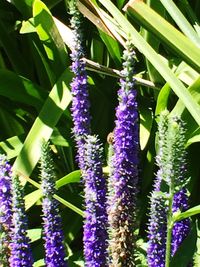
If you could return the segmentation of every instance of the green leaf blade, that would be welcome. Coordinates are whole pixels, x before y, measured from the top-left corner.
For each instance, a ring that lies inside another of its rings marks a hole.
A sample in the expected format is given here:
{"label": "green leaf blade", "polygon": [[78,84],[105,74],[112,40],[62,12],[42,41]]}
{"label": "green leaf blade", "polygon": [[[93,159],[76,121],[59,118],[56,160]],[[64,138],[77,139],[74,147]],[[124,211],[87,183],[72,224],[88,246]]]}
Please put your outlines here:
{"label": "green leaf blade", "polygon": [[30,131],[28,134],[21,151],[16,160],[13,166],[14,170],[22,174],[22,175],[29,176],[32,172],[34,168],[40,157],[41,147],[41,143],[42,139],[49,140],[54,128],[63,112],[67,108],[71,101],[71,94],[69,90],[69,86],[71,74],[67,69],[61,76],[60,78],[54,86],[43,106]]}

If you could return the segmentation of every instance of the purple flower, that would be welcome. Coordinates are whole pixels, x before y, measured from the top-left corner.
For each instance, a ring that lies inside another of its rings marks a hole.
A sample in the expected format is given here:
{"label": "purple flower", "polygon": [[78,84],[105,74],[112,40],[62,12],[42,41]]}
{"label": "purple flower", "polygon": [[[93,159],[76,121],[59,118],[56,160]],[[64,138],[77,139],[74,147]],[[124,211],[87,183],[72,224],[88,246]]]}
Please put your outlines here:
{"label": "purple flower", "polygon": [[111,253],[111,266],[134,266],[134,252],[135,242],[134,231],[136,228],[136,207],[138,188],[139,139],[138,112],[136,97],[136,91],[134,88],[133,72],[134,68],[134,53],[130,45],[128,45],[128,49],[124,51],[124,60],[122,73],[125,77],[120,80],[121,88],[118,92],[119,104],[116,110],[116,116],[117,118],[115,123],[113,148],[114,154],[112,158],[113,162],[111,176],[109,184],[110,188],[108,215],[110,235],[110,240],[109,245]]}
{"label": "purple flower", "polygon": [[[187,219],[182,220],[175,223],[173,227],[172,236],[172,257],[176,252],[178,248],[179,248],[183,241],[187,236],[190,230],[190,219],[187,218]],[[186,211],[189,207],[188,202],[188,197],[187,192],[185,188],[184,188],[178,192],[174,195],[173,206],[173,213],[174,213],[180,210],[182,212]]]}
{"label": "purple flower", "polygon": [[11,175],[11,165],[7,162],[6,157],[7,156],[1,155],[0,156],[0,204],[1,202],[0,209],[0,223],[4,231],[10,231],[10,230],[12,223],[12,199],[11,184],[12,180]]}
{"label": "purple flower", "polygon": [[67,267],[67,264],[65,260],[65,251],[63,241],[64,241],[64,237],[62,229],[61,217],[59,213],[58,202],[52,197],[55,193],[55,173],[52,159],[51,158],[50,153],[48,149],[48,144],[43,144],[42,149],[42,154],[40,163],[41,165],[41,174],[42,184],[43,200],[42,205],[44,228],[45,252],[45,262],[48,267]]}
{"label": "purple flower", "polygon": [[150,216],[148,230],[148,239],[149,239],[147,252],[148,264],[149,267],[165,267],[165,260],[166,246],[167,216],[166,200],[166,196],[162,194],[158,191],[154,191],[151,196],[151,201]]}
{"label": "purple flower", "polygon": [[78,151],[78,159],[80,169],[84,168],[84,151],[85,135],[90,134],[90,116],[89,111],[90,105],[89,100],[89,96],[87,84],[87,74],[85,68],[85,63],[81,60],[84,55],[82,44],[82,34],[80,24],[81,16],[76,6],[76,3],[73,3],[71,9],[72,18],[71,21],[71,25],[73,36],[73,40],[71,57],[72,61],[72,70],[75,75],[72,81],[71,86],[71,90],[73,98],[72,99],[72,107],[71,107],[73,123],[74,123],[73,131],[75,138]]}
{"label": "purple flower", "polygon": [[156,161],[158,167],[159,167],[156,175],[153,187],[154,189],[151,195],[150,202],[150,210],[148,230],[148,239],[147,258],[149,267],[164,267],[165,265],[166,244],[167,222],[167,212],[168,210],[167,201],[166,201],[168,192],[167,190],[167,195],[164,189],[162,192],[161,188],[165,187],[166,183],[164,178],[166,177],[167,169],[166,157],[168,152],[166,148],[166,140],[167,136],[168,122],[167,117],[168,113],[167,111],[165,115],[164,111],[159,118],[158,129],[157,144],[158,144],[157,148],[157,152]]}
{"label": "purple flower", "polygon": [[[169,119],[169,123],[168,132],[172,134],[173,139],[170,145],[172,147],[171,151],[172,157],[171,155],[171,160],[173,168],[171,168],[171,178],[168,183],[170,187],[170,183],[174,189],[173,203],[172,208],[172,212],[174,213],[178,211],[185,211],[189,208],[188,201],[188,193],[186,188],[189,180],[188,179],[186,164],[186,156],[185,145],[186,141],[185,136],[185,126],[183,122],[178,117],[174,117]],[[185,219],[177,222],[176,221],[173,227],[172,234],[171,254],[173,256],[182,243],[187,236],[190,230],[190,219]]]}
{"label": "purple flower", "polygon": [[16,176],[14,176],[12,185],[13,199],[12,204],[13,202],[13,215],[12,222],[13,226],[11,236],[11,241],[10,245],[11,249],[10,263],[10,267],[29,267],[33,266],[33,260],[31,252],[31,250],[29,242],[30,241],[28,237],[27,236],[27,231],[28,227],[27,218],[25,213],[24,196],[23,190],[20,184],[19,178]]}
{"label": "purple flower", "polygon": [[[150,216],[148,229],[149,233],[148,236],[149,237],[147,255],[149,267],[165,266],[165,259],[173,256],[189,232],[190,226],[190,221],[187,219],[175,223],[171,234],[168,223],[172,221],[173,212],[184,211],[188,208],[188,199],[186,187],[188,181],[186,171],[186,154],[184,146],[185,146],[185,132],[183,123],[178,117],[170,117],[168,111],[163,111],[160,116],[158,126],[158,136],[157,141],[158,143],[156,161],[158,169],[153,188],[154,188],[152,195],[150,205]],[[160,208],[156,208],[155,203],[160,203]],[[170,239],[172,244],[168,244]]]}
{"label": "purple flower", "polygon": [[12,180],[11,175],[11,165],[7,162],[6,157],[5,155],[0,155],[0,208],[0,261],[3,265],[4,266],[8,266],[9,256],[10,253],[9,248],[10,235],[11,231],[12,221],[12,201],[11,182]]}
{"label": "purple flower", "polygon": [[83,175],[85,187],[85,211],[84,234],[83,240],[84,242],[84,246],[85,266],[90,267],[90,266],[99,267],[107,267],[107,241],[108,237],[107,232],[107,223],[106,200],[106,183],[105,178],[102,171],[102,148],[96,136],[88,136],[86,140],[85,148],[85,170],[83,171]]}

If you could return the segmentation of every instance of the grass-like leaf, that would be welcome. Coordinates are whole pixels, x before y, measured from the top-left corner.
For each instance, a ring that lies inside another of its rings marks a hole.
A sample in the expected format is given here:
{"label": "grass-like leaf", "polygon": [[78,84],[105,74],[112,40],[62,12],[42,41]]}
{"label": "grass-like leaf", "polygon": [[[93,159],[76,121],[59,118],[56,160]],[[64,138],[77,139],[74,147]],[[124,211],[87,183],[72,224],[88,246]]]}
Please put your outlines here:
{"label": "grass-like leaf", "polygon": [[13,168],[17,171],[21,173],[26,176],[29,176],[33,170],[40,157],[41,143],[42,138],[47,141],[50,137],[54,128],[63,112],[67,107],[71,101],[71,94],[69,90],[69,84],[71,80],[71,74],[69,70],[66,70],[61,76],[53,88],[43,106],[30,131],[26,139],[22,149],[14,164]]}
{"label": "grass-like leaf", "polygon": [[186,36],[198,47],[200,46],[200,38],[192,26],[188,21],[180,10],[174,2],[175,1],[169,0],[160,0],[168,12],[174,20],[175,22]]}
{"label": "grass-like leaf", "polygon": [[[141,1],[132,1],[126,6],[129,13],[136,19],[138,23],[142,25],[157,36],[160,40],[168,45],[177,54],[185,61],[191,66],[195,68],[198,71],[200,71],[200,51],[198,47],[192,43],[190,39],[189,39],[179,31],[163,18],[147,5]],[[158,26],[159,23],[159,28]]]}
{"label": "grass-like leaf", "polygon": [[68,61],[68,59],[66,49],[63,41],[60,35],[53,18],[49,10],[45,4],[41,1],[39,0],[35,0],[33,6],[33,14],[35,27],[39,37],[43,45],[47,55],[49,59],[49,62],[56,77],[59,77],[60,75],[64,70]]}
{"label": "grass-like leaf", "polygon": [[75,183],[79,182],[81,177],[81,174],[80,170],[76,170],[72,172],[63,177],[57,181],[56,182],[56,188],[58,189],[63,186],[70,183]]}
{"label": "grass-like leaf", "polygon": [[39,189],[36,190],[28,194],[24,197],[25,203],[25,209],[27,210],[33,206],[42,196],[42,191]]}
{"label": "grass-like leaf", "polygon": [[5,141],[0,142],[0,147],[1,153],[6,154],[8,159],[11,159],[16,157],[19,153],[23,146],[23,142],[25,138],[25,136],[23,135],[21,136],[14,136],[5,140]]}
{"label": "grass-like leaf", "polygon": [[42,229],[40,228],[36,228],[34,229],[30,229],[27,231],[28,237],[29,237],[31,242],[33,242],[41,238],[42,234]]}
{"label": "grass-like leaf", "polygon": [[25,60],[22,55],[17,45],[16,39],[12,35],[7,32],[6,25],[4,25],[3,20],[0,20],[0,41],[1,45],[5,51],[11,63],[14,70],[19,74],[23,75],[28,76],[27,69],[28,69],[28,65],[27,65]]}
{"label": "grass-like leaf", "polygon": [[[126,18],[122,14],[115,6],[111,1],[107,0],[99,0],[100,3],[107,8],[107,9],[118,23],[120,28],[126,33],[126,38],[131,39],[133,43],[141,53],[143,53],[145,56],[158,71],[169,84],[176,94],[182,101],[186,107],[198,124],[200,124],[200,107],[192,96],[187,90],[183,84],[181,83],[170,69],[153,49],[142,37]],[[102,19],[106,25],[107,19],[102,15],[101,19]],[[200,56],[199,58],[198,60],[200,60]]]}
{"label": "grass-like leaf", "polygon": [[[82,216],[83,216],[83,211],[69,202],[55,194],[54,195],[53,197],[56,199],[65,206],[69,208],[78,214]],[[29,182],[37,188],[39,189],[33,192],[36,192],[34,196],[34,200],[36,198],[35,195],[37,195],[39,197],[41,190],[41,185],[37,182],[33,180],[27,176],[23,175],[21,175],[20,178],[25,180]]]}
{"label": "grass-like leaf", "polygon": [[44,97],[46,96],[46,94],[42,92],[41,88],[36,84],[32,83],[33,82],[12,72],[5,69],[1,69],[0,72],[0,95],[9,98],[10,100],[19,102],[35,108],[39,111],[41,109]]}
{"label": "grass-like leaf", "polygon": [[190,217],[196,215],[200,213],[200,205],[198,205],[194,207],[187,210],[187,211],[180,213],[175,213],[173,217],[174,222],[175,221],[179,221]]}

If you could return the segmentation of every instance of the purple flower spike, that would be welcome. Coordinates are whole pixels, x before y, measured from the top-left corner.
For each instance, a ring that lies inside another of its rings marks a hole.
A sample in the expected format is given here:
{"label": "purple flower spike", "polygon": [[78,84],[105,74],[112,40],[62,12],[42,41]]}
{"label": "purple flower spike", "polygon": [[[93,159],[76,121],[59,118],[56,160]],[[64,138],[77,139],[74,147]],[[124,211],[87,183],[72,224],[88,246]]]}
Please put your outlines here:
{"label": "purple flower spike", "polygon": [[[178,117],[170,117],[168,111],[163,111],[160,116],[158,126],[158,152],[156,158],[156,162],[158,166],[158,170],[154,184],[154,190],[152,194],[150,207],[149,232],[148,238],[149,238],[147,254],[148,264],[150,267],[163,266],[169,262],[171,258],[176,252],[188,234],[190,229],[190,220],[186,219],[175,223],[171,233],[170,229],[172,220],[173,213],[179,211],[184,211],[188,209],[188,199],[186,187],[188,183],[188,178],[186,172],[186,162],[185,139],[185,131],[183,123]],[[160,207],[155,208],[155,203],[159,203]]]}
{"label": "purple flower spike", "polygon": [[[174,117],[169,119],[168,137],[172,132],[174,137],[171,141],[172,151],[172,155],[171,160],[173,168],[171,168],[171,179],[168,183],[170,187],[171,183],[174,188],[174,194],[173,199],[172,212],[174,213],[178,211],[186,211],[189,207],[188,202],[188,198],[187,185],[189,180],[188,177],[186,165],[186,154],[185,145],[186,141],[185,134],[185,126],[182,120],[178,117]],[[190,231],[190,218],[180,221],[176,222],[173,227],[172,236],[171,251],[171,255],[173,256],[189,233]]]}
{"label": "purple flower spike", "polygon": [[[179,248],[183,241],[187,236],[190,230],[190,218],[189,220],[188,218],[181,221],[176,222],[174,225],[172,235],[172,257],[176,252],[178,248]],[[180,210],[182,212],[186,211],[189,207],[188,202],[188,197],[187,192],[185,188],[184,188],[178,192],[174,195],[173,206],[173,213],[174,213]]]}
{"label": "purple flower spike", "polygon": [[73,98],[72,99],[72,107],[71,109],[72,113],[72,117],[74,125],[73,131],[75,138],[78,151],[78,159],[80,169],[84,168],[84,151],[85,135],[90,134],[90,117],[89,110],[90,106],[89,99],[89,94],[87,84],[87,74],[85,68],[85,63],[81,60],[84,56],[82,45],[82,41],[81,22],[81,15],[78,10],[76,6],[76,1],[72,1],[71,13],[72,17],[71,21],[71,25],[73,36],[73,40],[71,57],[72,61],[72,70],[75,75],[72,81],[71,86],[71,90]]}
{"label": "purple flower spike", "polygon": [[45,262],[48,267],[67,267],[67,264],[65,260],[65,251],[63,241],[64,241],[64,237],[62,229],[61,217],[59,213],[58,202],[52,197],[55,193],[55,175],[53,163],[50,154],[48,147],[48,144],[43,144],[42,149],[42,155],[40,163],[41,163],[41,174],[42,184],[43,200],[42,205],[44,228],[45,252]]}
{"label": "purple flower spike", "polygon": [[9,256],[10,252],[9,245],[10,237],[12,222],[12,199],[11,184],[12,180],[11,175],[11,167],[9,163],[7,162],[6,157],[5,155],[0,155],[0,263],[4,266],[8,266]]}
{"label": "purple flower spike", "polygon": [[7,161],[5,156],[4,155],[0,155],[0,204],[1,202],[0,209],[0,223],[4,231],[10,231],[12,223],[12,201],[11,184],[12,180],[11,175],[11,166]]}
{"label": "purple flower spike", "polygon": [[85,213],[84,232],[84,236],[83,238],[84,244],[85,266],[88,267],[107,267],[107,240],[108,238],[106,229],[107,227],[106,197],[106,184],[105,177],[103,177],[102,166],[102,149],[96,136],[88,136],[86,140],[85,148],[85,166],[85,170],[83,171],[83,175],[85,186]]}
{"label": "purple flower spike", "polygon": [[154,191],[151,196],[151,203],[150,216],[148,230],[148,239],[149,239],[147,252],[148,264],[149,267],[165,267],[165,263],[166,243],[167,219],[166,197],[159,192]]}
{"label": "purple flower spike", "polygon": [[138,110],[136,98],[136,91],[134,88],[134,79],[133,79],[135,55],[130,45],[128,45],[128,49],[124,51],[124,60],[122,73],[125,77],[120,80],[121,88],[118,92],[119,102],[116,112],[116,125],[114,131],[114,135],[113,150],[114,150],[112,171],[109,186],[114,188],[109,188],[110,194],[109,199],[108,216],[110,235],[110,241],[109,245],[111,253],[111,266],[135,266],[134,259],[134,252],[135,242],[134,231],[136,228],[136,207],[138,188],[138,174],[139,152],[139,141]]}
{"label": "purple flower spike", "polygon": [[23,190],[20,184],[19,178],[15,175],[13,178],[13,188],[12,186],[13,194],[13,218],[12,222],[13,226],[11,236],[11,241],[10,245],[11,249],[10,263],[10,267],[29,267],[33,266],[33,260],[29,243],[29,239],[27,236],[27,231],[28,227],[27,218],[25,212],[24,198]]}

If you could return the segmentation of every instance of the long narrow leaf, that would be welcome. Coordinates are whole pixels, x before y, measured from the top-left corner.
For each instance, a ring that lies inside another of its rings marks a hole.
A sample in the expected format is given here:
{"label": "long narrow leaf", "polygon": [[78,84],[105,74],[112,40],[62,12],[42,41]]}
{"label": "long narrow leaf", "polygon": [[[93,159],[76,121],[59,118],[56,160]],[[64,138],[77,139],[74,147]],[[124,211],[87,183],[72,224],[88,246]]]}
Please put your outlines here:
{"label": "long narrow leaf", "polygon": [[188,210],[179,214],[175,214],[174,216],[174,220],[175,222],[178,221],[185,219],[198,214],[200,213],[200,205],[199,205],[197,206],[196,206],[192,208],[191,208]]}
{"label": "long narrow leaf", "polygon": [[81,174],[80,170],[75,170],[77,171],[74,171],[68,174],[57,181],[56,182],[56,187],[57,189],[67,184],[72,183],[76,183],[80,181]]}
{"label": "long narrow leaf", "polygon": [[31,16],[31,11],[32,5],[34,1],[35,0],[10,0],[10,2],[14,4],[18,10],[22,13],[24,17],[28,17],[27,18]]}
{"label": "long narrow leaf", "polygon": [[52,69],[56,75],[54,76],[58,77],[64,70],[68,61],[67,53],[65,47],[64,43],[60,35],[53,18],[50,12],[46,6],[43,2],[39,0],[35,0],[33,6],[33,14],[35,27],[39,37],[45,49],[47,55],[49,59],[49,62],[52,67]]}
{"label": "long narrow leaf", "polygon": [[18,155],[22,148],[23,147],[24,135],[20,136],[14,136],[5,140],[5,141],[0,142],[0,149],[1,153],[6,154],[8,159],[10,159],[14,158]]}
{"label": "long narrow leaf", "polygon": [[5,51],[15,71],[20,74],[26,76],[26,73],[28,77],[28,75],[27,71],[28,67],[21,53],[21,52],[17,46],[16,40],[14,39],[12,35],[7,32],[6,27],[3,23],[2,19],[1,21],[0,19],[0,43],[3,48]]}
{"label": "long narrow leaf", "polygon": [[175,53],[179,55],[181,58],[198,71],[200,71],[200,49],[189,39],[174,27],[147,5],[141,1],[131,1],[126,7],[128,12],[136,19],[138,23],[142,25],[150,31],[154,33],[156,36],[173,49]]}
{"label": "long narrow leaf", "polygon": [[71,75],[69,70],[66,70],[61,76],[53,88],[48,97],[41,111],[35,121],[26,139],[22,149],[14,164],[13,168],[24,175],[29,176],[33,170],[40,157],[41,140],[43,139],[47,141],[50,137],[54,128],[63,112],[69,104],[71,100],[71,94],[69,90],[69,84],[71,80]]}
{"label": "long narrow leaf", "polygon": [[[53,197],[56,199],[61,203],[75,212],[80,215],[83,216],[83,211],[67,201],[55,194],[54,195]],[[36,192],[36,195],[38,195],[38,197],[41,191],[41,185],[37,182],[36,182],[27,176],[26,176],[22,174],[21,174],[20,178],[25,180],[29,182],[37,188],[39,189],[33,192]]]}
{"label": "long narrow leaf", "polygon": [[187,20],[183,14],[180,10],[172,0],[160,0],[171,16],[182,31],[197,47],[200,47],[200,38],[192,26]]}
{"label": "long narrow leaf", "polygon": [[[169,84],[174,91],[176,95],[180,98],[188,110],[199,125],[200,125],[200,107],[195,100],[187,90],[183,84],[181,83],[170,69],[153,49],[142,37],[136,30],[122,14],[114,5],[111,1],[107,0],[99,0],[99,2],[107,8],[107,9],[113,16],[118,23],[120,28],[126,32],[127,39],[130,38],[135,46],[137,47],[139,51],[145,55],[146,57],[159,72],[163,77]],[[99,19],[104,19],[105,25],[107,20],[103,16]]]}
{"label": "long narrow leaf", "polygon": [[38,110],[40,110],[41,106],[42,106],[43,98],[45,94],[41,93],[41,89],[38,85],[33,83],[29,80],[23,77],[21,77],[17,75],[13,72],[3,69],[0,69],[0,95],[8,98],[13,101],[17,101],[24,104],[31,106],[32,106]]}

